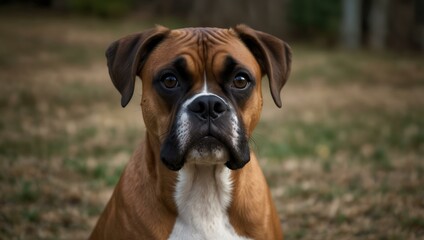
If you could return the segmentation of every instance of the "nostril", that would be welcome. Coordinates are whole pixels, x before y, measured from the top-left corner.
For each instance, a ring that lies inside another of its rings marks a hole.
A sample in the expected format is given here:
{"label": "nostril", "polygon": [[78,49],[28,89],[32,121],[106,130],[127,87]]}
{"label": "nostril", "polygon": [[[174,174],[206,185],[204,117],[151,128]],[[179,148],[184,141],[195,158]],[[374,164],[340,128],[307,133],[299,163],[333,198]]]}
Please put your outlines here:
{"label": "nostril", "polygon": [[214,99],[210,101],[210,116],[214,119],[218,118],[219,117],[224,114],[227,109],[227,106],[222,100],[218,99]]}
{"label": "nostril", "polygon": [[218,101],[216,102],[215,103],[213,107],[213,111],[218,114],[220,114],[226,111],[226,107],[222,102]]}
{"label": "nostril", "polygon": [[188,106],[189,110],[195,113],[204,113],[206,110],[207,106],[205,102],[201,101],[198,101],[194,102]]}

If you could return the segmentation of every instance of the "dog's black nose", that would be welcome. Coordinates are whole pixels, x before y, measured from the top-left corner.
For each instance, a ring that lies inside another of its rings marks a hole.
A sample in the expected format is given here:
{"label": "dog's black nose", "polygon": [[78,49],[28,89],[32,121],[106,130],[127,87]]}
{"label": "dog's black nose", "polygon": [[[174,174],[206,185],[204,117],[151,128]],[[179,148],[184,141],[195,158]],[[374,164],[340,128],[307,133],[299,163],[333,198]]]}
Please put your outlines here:
{"label": "dog's black nose", "polygon": [[194,100],[188,106],[188,110],[190,111],[200,118],[204,120],[206,120],[210,118],[213,120],[218,118],[224,114],[228,109],[228,105],[220,98],[216,96],[206,95],[208,96],[202,96],[198,97]]}

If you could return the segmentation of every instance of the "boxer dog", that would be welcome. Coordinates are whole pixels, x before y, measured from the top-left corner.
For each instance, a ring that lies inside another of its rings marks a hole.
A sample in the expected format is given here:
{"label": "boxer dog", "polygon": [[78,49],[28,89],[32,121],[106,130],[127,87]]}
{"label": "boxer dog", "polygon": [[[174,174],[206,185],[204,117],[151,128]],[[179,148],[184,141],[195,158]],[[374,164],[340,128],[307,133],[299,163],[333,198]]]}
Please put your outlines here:
{"label": "boxer dog", "polygon": [[282,239],[281,225],[268,187],[255,155],[249,147],[249,140],[260,117],[263,102],[261,90],[261,80],[264,75],[268,76],[271,94],[276,105],[281,108],[280,91],[288,79],[291,63],[291,51],[287,44],[274,36],[251,29],[243,24],[230,29],[208,28],[188,28],[172,30],[159,26],[141,33],[125,37],[111,44],[106,53],[108,69],[112,82],[122,96],[121,104],[124,108],[132,98],[136,75],[142,79],[142,91],[141,108],[146,128],[145,139],[124,170],[110,200],[89,239]]}

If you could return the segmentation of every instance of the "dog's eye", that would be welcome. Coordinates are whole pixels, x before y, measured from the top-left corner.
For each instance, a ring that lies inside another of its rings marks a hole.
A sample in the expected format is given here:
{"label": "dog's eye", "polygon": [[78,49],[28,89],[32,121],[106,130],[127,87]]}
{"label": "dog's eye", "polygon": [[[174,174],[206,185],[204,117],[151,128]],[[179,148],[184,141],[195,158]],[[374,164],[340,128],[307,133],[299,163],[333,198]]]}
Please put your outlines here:
{"label": "dog's eye", "polygon": [[249,84],[248,78],[249,79],[247,75],[243,73],[240,74],[236,75],[234,79],[233,80],[231,87],[238,89],[246,89]]}
{"label": "dog's eye", "polygon": [[169,89],[178,87],[179,85],[179,83],[176,77],[177,76],[175,76],[171,74],[167,74],[162,77],[161,81],[164,87]]}

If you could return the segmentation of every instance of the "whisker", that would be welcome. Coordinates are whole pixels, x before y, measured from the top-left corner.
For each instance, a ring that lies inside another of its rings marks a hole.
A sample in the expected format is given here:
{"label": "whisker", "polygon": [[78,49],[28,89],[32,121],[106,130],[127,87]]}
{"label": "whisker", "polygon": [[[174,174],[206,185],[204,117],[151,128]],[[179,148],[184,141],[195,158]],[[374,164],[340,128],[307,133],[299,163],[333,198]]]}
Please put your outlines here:
{"label": "whisker", "polygon": [[[260,156],[260,150],[262,149],[260,149],[257,141],[253,135],[248,139],[249,145],[250,146],[251,146],[255,152],[257,152]],[[258,135],[257,133],[256,135]]]}

